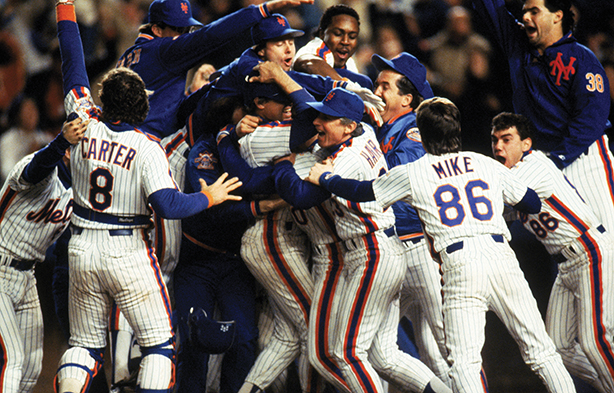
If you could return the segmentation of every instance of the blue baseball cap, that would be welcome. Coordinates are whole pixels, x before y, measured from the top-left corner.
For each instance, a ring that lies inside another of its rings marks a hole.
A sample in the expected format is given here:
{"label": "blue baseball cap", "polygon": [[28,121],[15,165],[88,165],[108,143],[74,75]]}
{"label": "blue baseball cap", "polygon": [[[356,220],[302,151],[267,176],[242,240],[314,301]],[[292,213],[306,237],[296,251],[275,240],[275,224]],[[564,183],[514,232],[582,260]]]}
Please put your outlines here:
{"label": "blue baseball cap", "polygon": [[330,116],[339,117],[345,117],[357,122],[360,123],[363,117],[364,109],[364,102],[356,93],[340,88],[336,88],[331,90],[321,102],[315,102],[307,103],[309,106],[320,112]]}
{"label": "blue baseball cap", "polygon": [[432,98],[434,95],[429,83],[426,79],[426,69],[413,55],[403,52],[390,60],[387,60],[375,53],[370,60],[379,72],[385,69],[391,69],[407,77],[418,91],[423,98],[426,99]]}
{"label": "blue baseball cap", "polygon": [[170,26],[177,27],[204,26],[200,22],[192,17],[191,6],[189,0],[155,0],[150,4],[148,18],[148,23],[162,22]]}
{"label": "blue baseball cap", "polygon": [[254,99],[258,97],[262,97],[266,98],[285,104],[290,105],[292,102],[288,96],[276,83],[271,83],[249,82],[244,92],[244,102],[247,107],[252,103]]}
{"label": "blue baseball cap", "polygon": [[251,36],[255,46],[265,41],[278,38],[285,36],[294,37],[298,37],[304,35],[303,31],[290,28],[288,20],[282,14],[273,14],[271,17],[265,18],[251,28]]}

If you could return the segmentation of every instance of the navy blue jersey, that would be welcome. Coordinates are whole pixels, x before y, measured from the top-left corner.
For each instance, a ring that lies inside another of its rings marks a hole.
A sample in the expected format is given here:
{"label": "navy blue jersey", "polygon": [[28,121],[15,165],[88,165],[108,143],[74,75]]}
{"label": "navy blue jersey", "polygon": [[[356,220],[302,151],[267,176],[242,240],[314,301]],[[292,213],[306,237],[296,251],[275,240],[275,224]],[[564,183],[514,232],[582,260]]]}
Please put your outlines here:
{"label": "navy blue jersey", "polygon": [[185,84],[188,70],[202,62],[207,55],[221,47],[241,34],[249,33],[249,28],[270,15],[266,5],[262,4],[258,6],[250,6],[240,10],[207,25],[195,32],[172,38],[160,38],[145,34],[139,34],[135,44],[131,47],[120,57],[117,66],[129,67],[139,74],[144,81],[148,90],[154,91],[150,98],[150,112],[144,123],[139,127],[143,130],[160,138],[165,137],[175,132],[175,114],[184,97]]}
{"label": "navy blue jersey", "polygon": [[[182,220],[182,225],[184,236],[204,248],[233,253],[239,255],[242,234],[257,214],[255,201],[242,200],[240,201],[227,201],[191,217]],[[224,171],[221,165],[214,135],[202,135],[191,150],[186,163],[186,176],[185,193],[191,193],[200,189],[199,177],[203,179],[209,184],[215,182]]]}
{"label": "navy blue jersey", "polygon": [[[377,138],[389,168],[413,162],[424,155],[425,151],[422,145],[419,132],[416,123],[416,116],[414,111],[410,111],[386,122],[377,132]],[[392,205],[396,220],[395,225],[400,239],[404,241],[404,236],[422,232],[420,221],[416,212],[410,205],[402,201],[398,201]]]}
{"label": "navy blue jersey", "polygon": [[608,118],[610,102],[608,81],[603,68],[593,53],[586,47],[578,43],[570,33],[554,44],[546,49],[542,57],[529,43],[525,33],[518,22],[506,9],[504,0],[474,0],[473,5],[486,21],[508,58],[513,92],[513,103],[515,111],[528,117],[536,127],[537,133],[533,146],[537,149],[551,153],[550,158],[561,168],[565,167],[586,151],[591,144],[601,137],[610,125]]}

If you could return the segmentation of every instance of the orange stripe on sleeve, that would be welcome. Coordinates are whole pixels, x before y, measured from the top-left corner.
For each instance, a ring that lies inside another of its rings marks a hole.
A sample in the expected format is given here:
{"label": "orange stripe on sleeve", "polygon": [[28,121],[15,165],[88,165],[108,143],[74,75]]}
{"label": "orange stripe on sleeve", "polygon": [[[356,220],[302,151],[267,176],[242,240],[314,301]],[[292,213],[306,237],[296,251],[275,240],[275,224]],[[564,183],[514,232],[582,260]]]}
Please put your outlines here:
{"label": "orange stripe on sleeve", "polygon": [[73,4],[58,4],[56,8],[56,18],[57,22],[64,21],[71,21],[76,22],[76,18],[75,9]]}

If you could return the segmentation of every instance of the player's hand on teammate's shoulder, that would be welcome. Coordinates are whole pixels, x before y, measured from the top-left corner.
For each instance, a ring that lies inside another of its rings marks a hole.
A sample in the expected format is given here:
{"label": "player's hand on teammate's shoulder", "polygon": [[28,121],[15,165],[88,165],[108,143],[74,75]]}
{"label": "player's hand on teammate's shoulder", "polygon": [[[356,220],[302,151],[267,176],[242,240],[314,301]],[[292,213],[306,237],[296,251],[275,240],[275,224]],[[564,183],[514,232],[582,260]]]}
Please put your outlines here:
{"label": "player's hand on teammate's shoulder", "polygon": [[83,137],[88,125],[90,121],[89,119],[84,121],[78,117],[71,121],[65,122],[62,127],[62,132],[64,137],[69,143],[74,144],[78,143]]}
{"label": "player's hand on teammate's shoulder", "polygon": [[242,183],[236,176],[227,180],[228,174],[224,172],[213,184],[207,185],[206,181],[202,179],[199,179],[201,186],[201,192],[204,193],[209,194],[211,198],[209,207],[219,204],[227,200],[231,200],[238,201],[242,199],[242,197],[237,195],[231,195],[230,193],[242,185]]}
{"label": "player's hand on teammate's shoulder", "polygon": [[329,157],[321,163],[316,163],[311,169],[309,175],[306,180],[316,185],[320,185],[320,178],[323,174],[328,172],[332,174],[334,169],[332,161]]}
{"label": "player's hand on teammate's shoulder", "polygon": [[272,211],[278,210],[290,206],[289,204],[279,197],[274,197],[276,198],[266,199],[258,201],[260,210],[262,214],[268,213]]}
{"label": "player's hand on teammate's shoulder", "polygon": [[238,140],[244,136],[253,132],[257,128],[261,121],[260,117],[252,115],[246,115],[236,124],[235,130]]}
{"label": "player's hand on teammate's shoulder", "polygon": [[315,0],[274,0],[266,2],[266,4],[268,9],[271,14],[274,13],[279,12],[288,7],[296,7],[305,4],[313,4]]}

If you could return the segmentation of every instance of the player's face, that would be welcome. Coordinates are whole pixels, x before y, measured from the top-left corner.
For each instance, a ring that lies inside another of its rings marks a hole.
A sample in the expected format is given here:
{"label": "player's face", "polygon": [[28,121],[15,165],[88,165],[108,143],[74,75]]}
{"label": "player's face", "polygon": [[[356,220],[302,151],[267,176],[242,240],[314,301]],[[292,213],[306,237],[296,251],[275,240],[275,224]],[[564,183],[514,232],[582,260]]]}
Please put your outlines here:
{"label": "player's face", "polygon": [[268,100],[262,104],[262,108],[259,115],[270,121],[281,121],[288,120],[287,117],[291,107],[284,103],[282,103],[272,100]]}
{"label": "player's face", "polygon": [[494,158],[509,168],[510,168],[517,164],[521,159],[524,153],[528,151],[531,147],[532,143],[530,138],[528,138],[521,140],[516,127],[512,127],[505,130],[493,131],[491,135],[492,149]]}
{"label": "player's face", "polygon": [[563,11],[550,12],[545,5],[545,0],[526,0],[523,6],[523,10],[522,21],[524,25],[525,32],[531,44],[541,52],[546,48],[562,38],[562,29],[561,24],[563,15]]}
{"label": "player's face", "polygon": [[380,113],[385,123],[399,115],[408,111],[412,99],[412,95],[400,95],[400,92],[397,86],[397,81],[402,78],[402,75],[392,70],[382,70],[379,74],[375,83],[375,90],[374,94],[381,98],[385,104],[384,110]]}
{"label": "player's face", "polygon": [[359,32],[359,26],[357,21],[354,17],[343,14],[334,16],[331,23],[325,31],[322,39],[331,51],[334,57],[334,68],[340,68],[344,67],[349,58],[353,55],[356,50]]}
{"label": "player's face", "polygon": [[271,61],[280,65],[284,71],[289,71],[291,67],[293,58],[296,52],[294,38],[291,38],[274,41],[267,41],[265,47],[258,52],[258,55],[264,60]]}
{"label": "player's face", "polygon": [[313,122],[317,132],[317,140],[319,145],[323,148],[329,148],[340,144],[350,138],[353,130],[356,128],[355,122],[349,125],[343,125],[340,118],[331,116],[320,113],[318,117]]}

